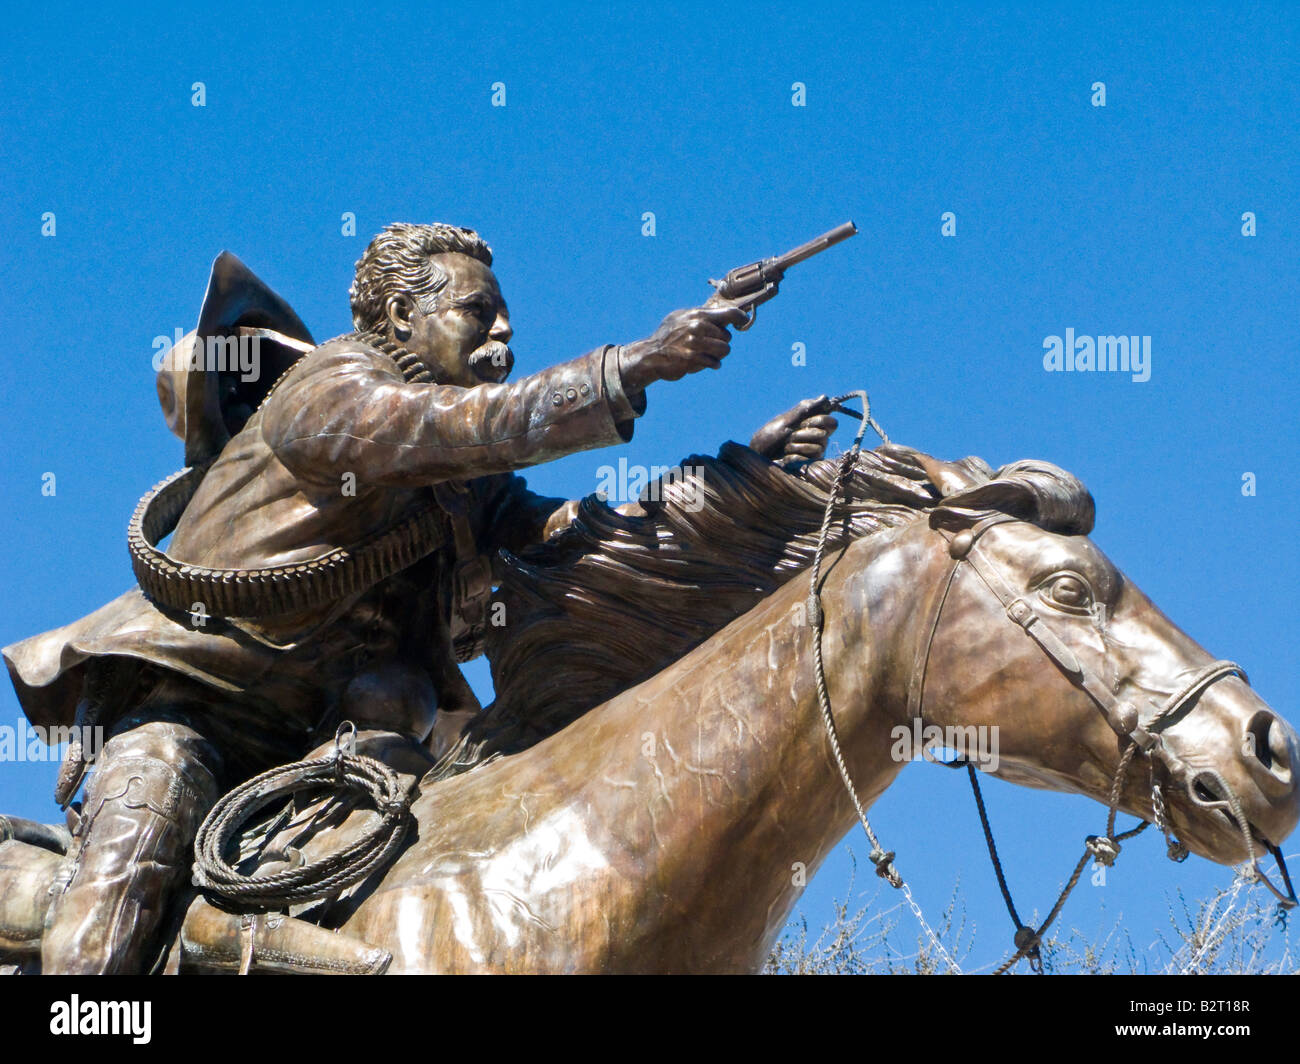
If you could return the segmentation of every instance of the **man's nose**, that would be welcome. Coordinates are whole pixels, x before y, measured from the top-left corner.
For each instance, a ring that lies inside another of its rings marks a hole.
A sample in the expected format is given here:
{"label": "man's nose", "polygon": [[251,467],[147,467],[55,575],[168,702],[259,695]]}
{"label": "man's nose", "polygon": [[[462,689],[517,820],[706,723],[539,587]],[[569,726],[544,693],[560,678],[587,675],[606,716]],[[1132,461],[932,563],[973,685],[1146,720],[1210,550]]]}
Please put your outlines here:
{"label": "man's nose", "polygon": [[503,343],[508,343],[513,335],[513,330],[507,318],[503,316],[498,316],[490,332],[490,339]]}

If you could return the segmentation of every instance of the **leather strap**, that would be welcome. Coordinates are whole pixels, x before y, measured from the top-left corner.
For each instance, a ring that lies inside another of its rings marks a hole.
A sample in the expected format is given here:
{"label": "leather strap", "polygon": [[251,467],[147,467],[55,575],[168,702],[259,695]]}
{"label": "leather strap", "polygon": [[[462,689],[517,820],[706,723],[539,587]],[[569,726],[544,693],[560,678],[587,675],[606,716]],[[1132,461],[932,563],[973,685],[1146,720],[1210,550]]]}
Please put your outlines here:
{"label": "leather strap", "polygon": [[928,601],[925,615],[928,621],[918,641],[909,683],[908,702],[908,720],[920,720],[923,706],[925,680],[928,670],[929,657],[943,609],[960,566],[960,561],[952,561],[946,576],[935,588]]}
{"label": "leather strap", "polygon": [[454,482],[443,482],[434,486],[432,490],[439,505],[449,517],[456,554],[453,570],[453,601],[451,605],[451,634],[454,653],[458,662],[463,663],[478,655],[486,630],[486,612],[493,588],[491,566],[481,554],[468,517],[469,491],[464,485]]}
{"label": "leather strap", "polygon": [[924,632],[924,641],[919,645],[909,690],[909,718],[920,719],[923,702],[925,676],[931,649],[947,598],[962,562],[966,562],[1005,609],[1006,616],[1032,638],[1067,678],[1091,697],[1118,735],[1135,743],[1144,752],[1157,751],[1174,774],[1184,766],[1161,743],[1159,733],[1177,712],[1218,680],[1234,674],[1249,683],[1245,670],[1233,662],[1221,660],[1206,664],[1165,700],[1144,726],[1137,706],[1116,696],[1100,679],[1083,667],[1076,655],[1041,616],[1027,597],[1017,592],[1003,576],[998,566],[980,549],[978,540],[989,527],[1018,520],[1010,515],[994,515],[948,538],[950,555],[954,560]]}

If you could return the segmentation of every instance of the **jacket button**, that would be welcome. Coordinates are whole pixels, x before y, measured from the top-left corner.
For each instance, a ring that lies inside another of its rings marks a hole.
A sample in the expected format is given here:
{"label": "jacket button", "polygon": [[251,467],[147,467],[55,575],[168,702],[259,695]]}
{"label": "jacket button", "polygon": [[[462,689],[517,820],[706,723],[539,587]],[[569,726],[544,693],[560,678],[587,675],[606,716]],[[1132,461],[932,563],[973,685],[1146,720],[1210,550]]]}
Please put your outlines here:
{"label": "jacket button", "polygon": [[562,396],[559,392],[553,393],[553,404],[558,406],[562,404],[563,400]]}
{"label": "jacket button", "polygon": [[569,401],[574,401],[577,397],[577,393],[575,389],[569,388],[566,393],[566,396]]}
{"label": "jacket button", "polygon": [[590,385],[583,383],[580,388],[579,391],[581,395],[585,396],[589,394],[591,390]]}

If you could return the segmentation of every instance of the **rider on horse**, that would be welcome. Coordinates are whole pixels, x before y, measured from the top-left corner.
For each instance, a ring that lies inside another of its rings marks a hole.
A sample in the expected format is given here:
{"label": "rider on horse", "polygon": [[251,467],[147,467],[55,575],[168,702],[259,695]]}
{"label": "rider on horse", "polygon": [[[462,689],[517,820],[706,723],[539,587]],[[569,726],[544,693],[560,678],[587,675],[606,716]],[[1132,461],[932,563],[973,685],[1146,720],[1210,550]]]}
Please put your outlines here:
{"label": "rider on horse", "polygon": [[[185,483],[146,498],[132,526],[132,553],[140,586],[79,621],[6,648],[3,654],[24,710],[35,725],[101,725],[109,739],[96,756],[84,803],[72,817],[74,839],[46,925],[40,962],[45,973],[147,971],[156,961],[168,896],[188,877],[194,833],[220,793],[252,773],[300,756],[347,719],[426,742],[439,715],[450,732],[480,708],[456,664],[480,653],[496,553],[544,540],[571,520],[574,503],[534,495],[513,471],[570,453],[629,441],[649,384],[718,366],[744,313],[729,305],[676,311],[649,338],[623,347],[611,345],[509,384],[511,328],[486,245],[473,231],[445,225],[395,225],[376,236],[358,263],[350,298],[356,331],[316,347],[294,313],[232,256],[218,259],[198,330],[172,351],[158,381],[169,422],[187,445]],[[763,427],[752,444],[770,459],[820,458],[833,421],[811,400]],[[205,339],[255,336],[268,352],[258,381],[203,366],[199,358]],[[68,806],[81,786],[84,764],[74,756],[60,778],[59,801]],[[156,511],[171,504],[174,532],[165,554],[157,546]]]}

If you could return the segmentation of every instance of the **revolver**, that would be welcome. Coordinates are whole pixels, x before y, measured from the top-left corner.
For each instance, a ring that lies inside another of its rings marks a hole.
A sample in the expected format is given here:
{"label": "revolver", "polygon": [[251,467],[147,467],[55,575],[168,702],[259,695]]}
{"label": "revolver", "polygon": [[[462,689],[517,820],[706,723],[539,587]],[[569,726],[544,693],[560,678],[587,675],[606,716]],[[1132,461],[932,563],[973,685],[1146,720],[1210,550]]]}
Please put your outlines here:
{"label": "revolver", "polygon": [[735,327],[739,331],[749,330],[756,319],[756,308],[776,295],[781,281],[787,269],[856,234],[858,230],[852,220],[841,225],[786,253],[757,261],[731,270],[720,280],[709,279],[715,291],[705,306],[734,306],[749,313],[748,321]]}

